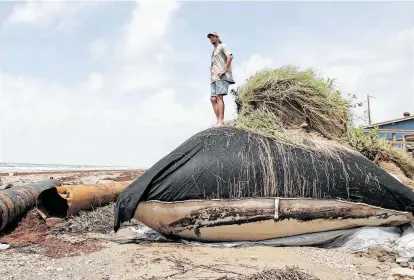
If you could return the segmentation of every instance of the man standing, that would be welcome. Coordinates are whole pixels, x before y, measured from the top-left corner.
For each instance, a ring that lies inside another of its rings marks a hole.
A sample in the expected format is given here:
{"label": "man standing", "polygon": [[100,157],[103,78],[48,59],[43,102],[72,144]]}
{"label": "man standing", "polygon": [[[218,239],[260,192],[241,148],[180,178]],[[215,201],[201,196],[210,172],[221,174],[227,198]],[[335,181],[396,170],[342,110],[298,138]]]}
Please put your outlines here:
{"label": "man standing", "polygon": [[233,78],[231,64],[233,56],[226,45],[222,43],[217,32],[211,32],[207,36],[214,47],[211,58],[211,95],[210,99],[215,113],[217,118],[216,126],[220,126],[224,124],[224,102],[223,97],[228,94],[229,85],[235,83]]}

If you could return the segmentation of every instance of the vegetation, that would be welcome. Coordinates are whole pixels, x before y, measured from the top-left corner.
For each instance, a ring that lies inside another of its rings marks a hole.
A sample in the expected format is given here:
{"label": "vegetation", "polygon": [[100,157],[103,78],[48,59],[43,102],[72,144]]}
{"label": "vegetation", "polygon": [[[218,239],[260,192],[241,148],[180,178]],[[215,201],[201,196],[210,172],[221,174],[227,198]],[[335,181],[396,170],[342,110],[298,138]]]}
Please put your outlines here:
{"label": "vegetation", "polygon": [[[346,134],[349,115],[349,102],[343,99],[338,91],[333,88],[333,80],[326,80],[318,76],[315,70],[309,69],[305,71],[300,71],[296,68],[291,66],[288,66],[277,69],[260,71],[246,82],[239,90],[236,100],[241,118],[242,125],[249,126],[255,126],[255,128],[273,130],[275,126],[279,129],[282,128],[298,128],[304,125],[330,139],[338,139],[343,138]],[[249,122],[243,122],[247,117]]]}
{"label": "vegetation", "polygon": [[396,164],[406,176],[410,178],[414,178],[414,160],[405,153],[392,147],[392,144],[388,142],[383,138],[379,137],[379,133],[378,128],[373,129],[368,133],[364,133],[361,128],[356,128],[352,127],[349,131],[349,135],[348,137],[350,146],[357,150],[369,159],[375,162],[383,161],[388,162],[392,162]]}
{"label": "vegetation", "polygon": [[342,97],[341,92],[334,88],[334,79],[324,78],[312,69],[300,70],[296,67],[290,66],[286,66],[276,69],[263,69],[248,79],[240,88],[232,91],[237,106],[238,118],[230,125],[267,136],[282,142],[314,149],[320,149],[331,152],[342,149],[350,149],[359,152],[372,161],[392,161],[410,178],[414,178],[414,162],[405,154],[397,150],[378,136],[378,130],[373,130],[370,134],[365,134],[362,129],[353,126],[353,109],[363,104],[355,101],[356,97],[351,95],[348,100]]}

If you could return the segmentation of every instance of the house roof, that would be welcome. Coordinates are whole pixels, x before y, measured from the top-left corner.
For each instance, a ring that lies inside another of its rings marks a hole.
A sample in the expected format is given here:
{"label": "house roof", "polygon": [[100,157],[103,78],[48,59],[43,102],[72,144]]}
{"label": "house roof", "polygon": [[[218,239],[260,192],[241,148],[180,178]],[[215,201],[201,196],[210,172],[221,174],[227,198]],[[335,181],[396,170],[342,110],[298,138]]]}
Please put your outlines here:
{"label": "house roof", "polygon": [[414,119],[414,116],[408,116],[410,117],[405,117],[397,119],[381,122],[368,125],[362,127],[365,128],[370,128],[378,126],[382,126],[383,125],[396,123],[403,122],[405,121]]}

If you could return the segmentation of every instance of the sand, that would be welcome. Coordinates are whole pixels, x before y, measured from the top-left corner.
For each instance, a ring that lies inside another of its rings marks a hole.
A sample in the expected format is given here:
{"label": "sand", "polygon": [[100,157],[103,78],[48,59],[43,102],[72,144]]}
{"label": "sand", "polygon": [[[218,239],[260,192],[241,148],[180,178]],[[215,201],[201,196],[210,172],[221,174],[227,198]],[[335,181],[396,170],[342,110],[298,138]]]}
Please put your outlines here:
{"label": "sand", "polygon": [[[217,248],[173,243],[121,244],[116,240],[133,238],[134,233],[127,226],[139,227],[143,225],[136,222],[125,226],[116,234],[111,229],[113,222],[113,204],[106,206],[106,210],[96,210],[92,213],[85,213],[71,221],[51,220],[45,221],[39,218],[35,209],[28,213],[18,226],[0,237],[0,243],[8,243],[12,245],[9,249],[0,250],[0,279],[9,279],[241,279],[245,276],[271,269],[279,269],[294,265],[298,270],[306,272],[320,279],[353,279],[387,279],[392,268],[398,267],[393,256],[380,251],[362,254],[352,254],[342,249],[325,249],[305,247],[294,247],[278,248],[261,246],[237,248]],[[130,171],[106,171],[43,173],[12,176],[0,176],[3,186],[10,184],[17,185],[52,178],[60,180],[66,184],[87,184],[130,180],[142,174],[142,170]],[[90,223],[86,230],[66,230],[69,224],[75,223]],[[95,227],[94,223],[100,223],[107,227]],[[252,279],[281,279],[274,278],[249,278]],[[311,279],[305,277],[299,279]]]}
{"label": "sand", "polygon": [[98,171],[76,171],[54,172],[19,173],[15,173],[18,175],[10,176],[5,173],[0,173],[0,189],[5,188],[8,184],[15,185],[20,185],[38,181],[50,179],[51,178],[56,179],[62,182],[62,184],[98,184],[107,182],[120,181],[126,181],[131,180],[137,177],[145,171],[143,170],[119,170],[107,171],[109,170],[102,171],[96,170]]}

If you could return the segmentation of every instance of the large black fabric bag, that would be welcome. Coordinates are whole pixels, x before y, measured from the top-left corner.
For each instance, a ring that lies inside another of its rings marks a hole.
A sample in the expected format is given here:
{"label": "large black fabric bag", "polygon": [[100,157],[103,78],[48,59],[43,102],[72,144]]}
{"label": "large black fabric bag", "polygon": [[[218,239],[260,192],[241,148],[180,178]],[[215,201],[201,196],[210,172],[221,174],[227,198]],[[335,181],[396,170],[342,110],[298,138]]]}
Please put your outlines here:
{"label": "large black fabric bag", "polygon": [[121,193],[116,204],[115,223],[115,231],[119,228],[120,224],[133,218],[136,208],[140,201],[156,200],[163,201],[180,201],[192,199],[220,199],[254,197],[295,197],[329,199],[340,199],[355,202],[361,202],[376,206],[402,211],[414,211],[414,192],[372,162],[356,152],[339,148],[335,151],[304,148],[278,142],[260,135],[229,127],[221,127],[208,129],[194,135],[154,165]]}

